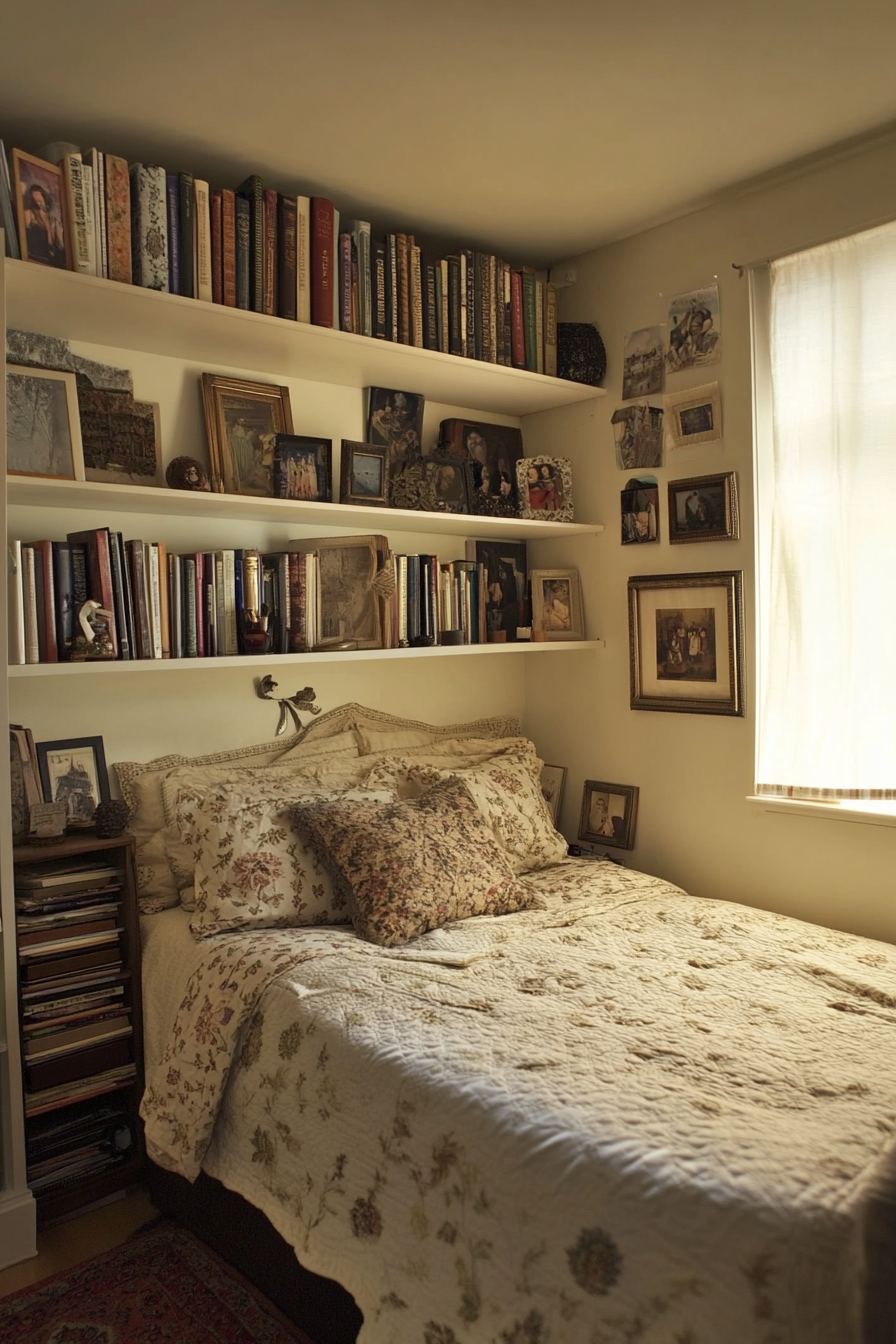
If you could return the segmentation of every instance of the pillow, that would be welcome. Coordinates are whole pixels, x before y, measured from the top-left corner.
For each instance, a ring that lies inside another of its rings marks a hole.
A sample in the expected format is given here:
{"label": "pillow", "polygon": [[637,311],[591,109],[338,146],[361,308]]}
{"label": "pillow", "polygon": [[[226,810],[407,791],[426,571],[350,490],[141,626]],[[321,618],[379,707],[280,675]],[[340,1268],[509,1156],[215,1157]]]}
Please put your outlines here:
{"label": "pillow", "polygon": [[534,898],[524,885],[516,881],[509,860],[490,833],[466,785],[457,777],[441,780],[415,798],[384,803],[341,800],[306,802],[291,809],[301,833],[307,834],[333,872],[338,888],[353,901],[352,923],[363,937],[382,946],[395,946],[429,930],[468,916],[509,913],[529,906]]}
{"label": "pillow", "polygon": [[[130,808],[128,831],[137,838],[136,857],[138,876],[138,904],[142,913],[150,913],[178,904],[179,894],[170,872],[163,845],[149,843],[165,826],[161,787],[162,781],[168,772],[180,766],[265,766],[287,754],[292,757],[301,754],[305,734],[300,733],[280,744],[267,743],[218,752],[200,758],[174,754],[146,762],[121,762],[114,765],[122,797]],[[315,742],[314,753],[351,750],[357,751],[354,734],[348,733],[325,742]]]}
{"label": "pillow", "polygon": [[[432,735],[431,741],[446,737],[501,737],[519,734],[521,729],[519,720],[511,715],[477,720],[469,723],[440,726],[403,718],[350,702],[315,718],[307,727],[302,740],[308,743],[331,737],[335,733],[353,729],[357,734],[361,750],[366,753],[368,749],[363,745],[368,732],[389,734],[414,732]],[[370,749],[383,749],[389,746],[388,742],[380,741],[379,745]]]}
{"label": "pillow", "polygon": [[348,806],[390,802],[395,795],[385,791],[305,789],[294,779],[283,778],[243,789],[222,786],[208,791],[196,809],[183,800],[177,809],[184,828],[192,824],[195,848],[194,907],[189,926],[197,939],[229,930],[343,923],[350,921],[347,895],[333,883],[329,871],[304,844],[290,813],[297,799],[344,800]]}
{"label": "pillow", "polygon": [[[530,752],[534,759],[537,755],[536,748],[527,738],[515,736],[492,739],[476,737],[442,738],[402,746],[391,740],[391,735],[374,735],[362,734],[364,741],[372,744],[375,739],[387,740],[388,746],[378,745],[372,750],[364,753],[358,758],[363,761],[375,761],[391,756],[429,760],[446,765],[453,763],[461,765],[483,760],[507,751]],[[395,734],[396,738],[415,736],[410,734]]]}
{"label": "pillow", "polygon": [[441,768],[415,758],[386,758],[377,763],[368,776],[368,788],[394,789],[399,798],[420,793],[440,779],[458,779],[466,785],[491,833],[508,856],[514,873],[518,875],[561,862],[567,855],[567,841],[555,828],[541,789],[540,778],[542,765],[533,749],[510,750],[474,764]]}

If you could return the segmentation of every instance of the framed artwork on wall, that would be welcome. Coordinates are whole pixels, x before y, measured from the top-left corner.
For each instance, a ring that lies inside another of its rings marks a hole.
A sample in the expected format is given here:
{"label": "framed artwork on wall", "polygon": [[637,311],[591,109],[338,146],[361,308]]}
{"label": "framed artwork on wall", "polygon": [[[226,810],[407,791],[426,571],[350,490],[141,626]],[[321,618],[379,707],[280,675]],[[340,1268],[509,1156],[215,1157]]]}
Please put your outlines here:
{"label": "framed artwork on wall", "polygon": [[666,395],[663,400],[664,414],[664,427],[668,446],[674,449],[687,447],[722,439],[722,416],[719,384],[716,382]]}
{"label": "framed artwork on wall", "polygon": [[671,544],[716,540],[733,540],[739,538],[739,523],[735,472],[724,473],[676,480],[668,482],[669,540]]}

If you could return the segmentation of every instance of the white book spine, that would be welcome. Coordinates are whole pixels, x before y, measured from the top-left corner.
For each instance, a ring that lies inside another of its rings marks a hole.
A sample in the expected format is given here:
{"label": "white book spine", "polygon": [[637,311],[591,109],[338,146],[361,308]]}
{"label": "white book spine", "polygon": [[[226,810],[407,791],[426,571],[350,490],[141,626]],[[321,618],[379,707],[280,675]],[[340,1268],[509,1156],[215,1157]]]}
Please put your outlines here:
{"label": "white book spine", "polygon": [[84,196],[84,205],[87,231],[90,247],[92,266],[90,274],[97,275],[99,262],[95,217],[95,194],[94,175],[92,167],[86,163],[82,163],[82,176]]}
{"label": "white book spine", "polygon": [[152,655],[153,659],[162,659],[160,588],[159,587],[160,574],[158,545],[153,543],[144,543],[144,572],[146,577],[147,599],[147,610],[149,614]]}
{"label": "white book spine", "polygon": [[310,198],[306,196],[297,196],[297,207],[296,267],[297,277],[297,321],[311,323],[310,254]]}
{"label": "white book spine", "polygon": [[209,186],[207,182],[197,179],[194,183],[194,289],[195,297],[203,301],[212,302],[211,231]]}
{"label": "white book spine", "polygon": [[214,556],[214,625],[216,636],[214,653],[218,656],[226,656],[225,641],[224,580],[224,551],[216,551]]}
{"label": "white book spine", "polygon": [[168,291],[167,203],[165,173],[161,167],[136,163],[130,166],[133,282],[142,287],[164,292]]}
{"label": "white book spine", "polygon": [[235,656],[239,653],[238,644],[235,582],[235,558],[233,550],[224,550],[223,555],[223,656]]}
{"label": "white book spine", "polygon": [[96,275],[108,278],[108,258],[105,207],[105,158],[101,152],[93,149],[88,152],[88,159],[92,170],[94,209],[94,229],[95,239]]}
{"label": "white book spine", "polygon": [[[340,225],[340,211],[334,208],[333,217],[333,234],[332,255],[334,264],[333,269],[334,278],[339,276],[339,247]],[[333,293],[333,329],[339,331],[341,326],[340,286],[338,282],[332,285]]]}
{"label": "white book spine", "polygon": [[22,572],[22,547],[19,539],[8,543],[8,660],[10,664],[24,664],[26,660],[23,577]]}
{"label": "white book spine", "polygon": [[95,262],[93,252],[93,239],[88,229],[86,204],[81,155],[77,153],[67,153],[62,159],[62,169],[66,192],[67,216],[73,269],[82,274],[95,274]]}
{"label": "white book spine", "polygon": [[22,546],[22,565],[25,663],[31,664],[40,663],[36,582],[35,557],[33,546]]}

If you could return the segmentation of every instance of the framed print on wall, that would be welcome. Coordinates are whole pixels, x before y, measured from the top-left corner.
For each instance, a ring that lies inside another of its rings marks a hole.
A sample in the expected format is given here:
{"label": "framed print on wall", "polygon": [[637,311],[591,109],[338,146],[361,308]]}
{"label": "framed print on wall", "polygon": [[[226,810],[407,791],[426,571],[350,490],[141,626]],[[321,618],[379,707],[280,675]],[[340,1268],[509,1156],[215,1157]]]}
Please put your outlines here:
{"label": "framed print on wall", "polygon": [[578,838],[586,842],[628,849],[633,849],[639,792],[638,787],[586,780],[584,786]]}
{"label": "framed print on wall", "polygon": [[546,640],[584,640],[585,636],[580,583],[578,569],[535,569],[531,570],[532,624],[533,637],[540,631]]}
{"label": "framed print on wall", "polygon": [[722,571],[710,573],[636,576],[628,580],[631,708],[738,716],[744,715],[743,588],[742,571]]}
{"label": "framed print on wall", "polygon": [[667,444],[672,449],[694,446],[706,442],[720,440],[722,436],[722,421],[720,391],[718,381],[663,396],[664,426]]}
{"label": "framed print on wall", "polygon": [[273,466],[275,442],[278,434],[292,434],[293,428],[288,387],[278,386],[204,373],[200,382],[209,448],[213,485],[216,492],[273,498]]}
{"label": "framed print on wall", "polygon": [[729,472],[677,480],[668,482],[669,540],[671,544],[712,540],[739,539],[739,523],[737,502],[736,473]]}
{"label": "framed print on wall", "polygon": [[74,373],[37,368],[8,365],[6,371],[7,435],[7,470],[8,474],[42,476],[60,479],[85,480],[76,377]]}

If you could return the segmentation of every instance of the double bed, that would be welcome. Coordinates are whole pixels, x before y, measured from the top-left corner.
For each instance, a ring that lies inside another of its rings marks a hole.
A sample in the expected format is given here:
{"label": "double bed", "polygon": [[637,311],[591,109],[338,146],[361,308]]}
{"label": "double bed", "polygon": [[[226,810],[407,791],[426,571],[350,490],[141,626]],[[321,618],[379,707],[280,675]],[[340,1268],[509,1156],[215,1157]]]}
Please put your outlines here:
{"label": "double bed", "polygon": [[[147,1083],[144,1111],[148,1151],[159,1168],[188,1182],[211,1177],[261,1212],[306,1270],[342,1285],[362,1316],[360,1344],[613,1344],[636,1340],[681,1344],[894,1344],[896,1322],[896,953],[890,946],[730,903],[690,897],[670,884],[607,861],[566,859],[546,845],[536,866],[512,873],[522,908],[453,918],[388,946],[349,923],[235,926],[226,883],[205,882],[205,907],[229,927],[195,938],[197,895],[143,919]],[[445,743],[376,740],[381,725],[358,736],[368,783],[382,791],[390,779],[430,788]],[[495,742],[449,770],[463,775],[489,832],[514,848],[476,778],[507,773],[519,750],[502,725],[491,729]],[[395,803],[361,796],[349,810],[394,811]],[[233,855],[218,844],[216,868],[232,878]],[[466,726],[439,731],[446,741],[476,741]],[[287,813],[307,841],[310,813]],[[350,807],[327,796],[316,812]]]}

